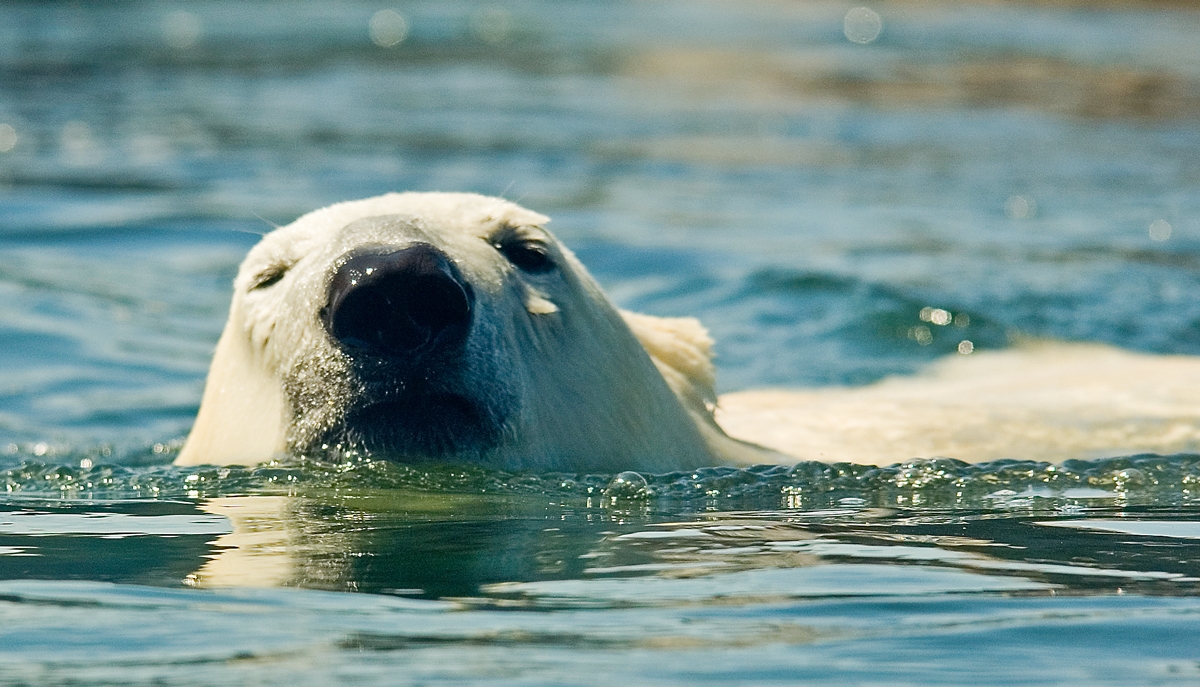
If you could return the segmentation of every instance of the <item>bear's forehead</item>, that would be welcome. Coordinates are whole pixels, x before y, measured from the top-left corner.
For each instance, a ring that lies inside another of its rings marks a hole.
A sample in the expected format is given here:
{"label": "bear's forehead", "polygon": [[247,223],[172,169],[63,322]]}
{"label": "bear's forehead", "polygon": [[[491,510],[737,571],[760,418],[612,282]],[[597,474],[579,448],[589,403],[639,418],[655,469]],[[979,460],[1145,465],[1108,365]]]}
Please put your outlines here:
{"label": "bear's forehead", "polygon": [[[462,193],[396,193],[372,198],[341,203],[308,213],[290,224],[268,233],[248,254],[239,271],[239,281],[245,289],[264,271],[280,266],[288,268],[311,259],[331,266],[335,257],[363,243],[400,243],[420,237],[456,254],[476,254],[476,238],[489,239],[505,227],[542,227],[550,219],[502,199]],[[393,218],[397,221],[373,223],[366,227],[356,223],[374,217]],[[476,267],[495,277],[481,262]],[[372,229],[386,232],[379,235],[371,235]]]}
{"label": "bear's forehead", "polygon": [[335,242],[345,227],[361,219],[380,216],[404,216],[413,218],[429,231],[451,237],[474,235],[487,236],[503,225],[528,226],[543,226],[550,218],[501,199],[462,193],[401,193],[336,204],[308,214],[266,236],[261,247],[265,252],[294,251],[305,254]]}
{"label": "bear's forehead", "polygon": [[433,231],[479,233],[485,232],[502,223],[539,226],[549,221],[547,217],[530,211],[508,201],[471,194],[449,193],[406,193],[392,194],[334,205],[300,218],[292,226],[318,232],[335,232],[357,220],[376,216],[397,215],[414,217]]}

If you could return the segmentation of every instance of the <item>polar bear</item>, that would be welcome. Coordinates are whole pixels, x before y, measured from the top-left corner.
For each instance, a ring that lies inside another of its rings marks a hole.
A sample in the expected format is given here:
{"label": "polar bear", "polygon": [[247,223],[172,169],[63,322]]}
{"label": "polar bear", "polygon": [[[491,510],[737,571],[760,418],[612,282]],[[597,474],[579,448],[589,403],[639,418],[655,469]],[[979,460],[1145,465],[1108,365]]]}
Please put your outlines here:
{"label": "polar bear", "polygon": [[617,310],[577,259],[545,228],[548,218],[501,199],[455,193],[403,193],[343,203],[312,212],[265,236],[248,254],[235,280],[229,319],[216,348],[198,416],[176,464],[254,464],[284,453],[311,453],[356,448],[403,461],[459,461],[520,470],[664,472],[716,464],[791,463],[802,460],[888,464],[916,457],[946,456],[973,462],[1004,458],[1053,460],[1200,450],[1200,358],[1144,355],[1093,344],[1037,344],[943,360],[919,376],[889,379],[866,387],[751,391],[716,397],[711,339],[697,319],[653,317]]}
{"label": "polar bear", "polygon": [[352,447],[406,461],[445,460],[524,470],[615,471],[629,469],[662,472],[728,462],[781,462],[776,452],[728,437],[712,419],[716,400],[710,337],[695,318],[660,318],[618,311],[583,266],[545,227],[548,218],[501,199],[457,193],[402,193],[342,203],[318,210],[266,235],[247,255],[236,278],[228,322],[217,346],[196,422],[176,464],[254,464],[285,452],[302,453]]}

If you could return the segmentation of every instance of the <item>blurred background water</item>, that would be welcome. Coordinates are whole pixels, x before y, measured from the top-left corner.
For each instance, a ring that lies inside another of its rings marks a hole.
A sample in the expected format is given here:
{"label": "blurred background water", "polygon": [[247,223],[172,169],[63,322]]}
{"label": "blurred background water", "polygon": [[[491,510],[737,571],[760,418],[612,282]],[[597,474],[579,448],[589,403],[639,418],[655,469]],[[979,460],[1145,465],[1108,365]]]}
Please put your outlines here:
{"label": "blurred background water", "polygon": [[[1143,456],[1054,466],[1016,461],[977,467],[936,460],[883,469],[805,464],[794,469],[712,470],[610,484],[611,475],[514,475],[457,468],[300,464],[235,470],[175,469],[167,465],[193,418],[238,261],[261,233],[326,203],[401,189],[500,193],[546,215],[620,305],[660,315],[698,315],[717,337],[721,389],[862,383],[913,370],[969,341],[976,351],[1003,347],[1022,336],[1101,341],[1148,352],[1200,354],[1200,9],[1192,2],[845,2],[654,0],[459,2],[124,2],[10,2],[0,5],[0,478],[0,684],[407,684],[466,681],[526,684],[809,682],[836,684],[1166,684],[1198,680],[1196,458]],[[930,307],[959,314],[950,327],[929,318]]]}

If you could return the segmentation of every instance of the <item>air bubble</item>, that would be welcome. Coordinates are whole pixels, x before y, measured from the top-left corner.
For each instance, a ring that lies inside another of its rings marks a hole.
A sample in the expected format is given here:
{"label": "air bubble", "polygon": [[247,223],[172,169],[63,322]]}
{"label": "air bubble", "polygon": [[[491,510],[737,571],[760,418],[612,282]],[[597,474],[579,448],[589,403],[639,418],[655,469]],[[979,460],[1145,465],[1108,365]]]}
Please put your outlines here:
{"label": "air bubble", "polygon": [[605,490],[605,496],[615,503],[619,500],[639,500],[648,498],[650,494],[648,483],[644,477],[635,471],[626,471],[618,474],[611,480]]}

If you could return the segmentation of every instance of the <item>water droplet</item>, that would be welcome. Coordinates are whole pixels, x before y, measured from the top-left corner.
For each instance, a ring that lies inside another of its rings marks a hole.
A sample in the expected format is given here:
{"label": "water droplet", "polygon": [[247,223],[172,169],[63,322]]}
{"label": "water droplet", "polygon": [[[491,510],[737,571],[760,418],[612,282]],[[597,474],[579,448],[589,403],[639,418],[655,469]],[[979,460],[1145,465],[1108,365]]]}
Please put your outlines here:
{"label": "water droplet", "polygon": [[870,43],[880,35],[882,28],[882,20],[879,14],[867,7],[857,7],[848,11],[844,19],[844,34],[850,41],[862,44]]}
{"label": "water droplet", "polygon": [[1165,220],[1161,219],[1157,219],[1150,224],[1148,228],[1148,233],[1151,240],[1158,242],[1163,242],[1169,239],[1172,233],[1172,225]]}
{"label": "water droplet", "polygon": [[391,9],[386,9],[376,12],[369,21],[369,34],[371,41],[379,47],[388,48],[394,47],[404,41],[408,34],[409,29],[407,21],[401,14]]}
{"label": "water droplet", "polygon": [[974,350],[974,345],[972,341],[968,340],[963,340],[958,344],[957,349],[958,353],[962,355],[970,355]]}

